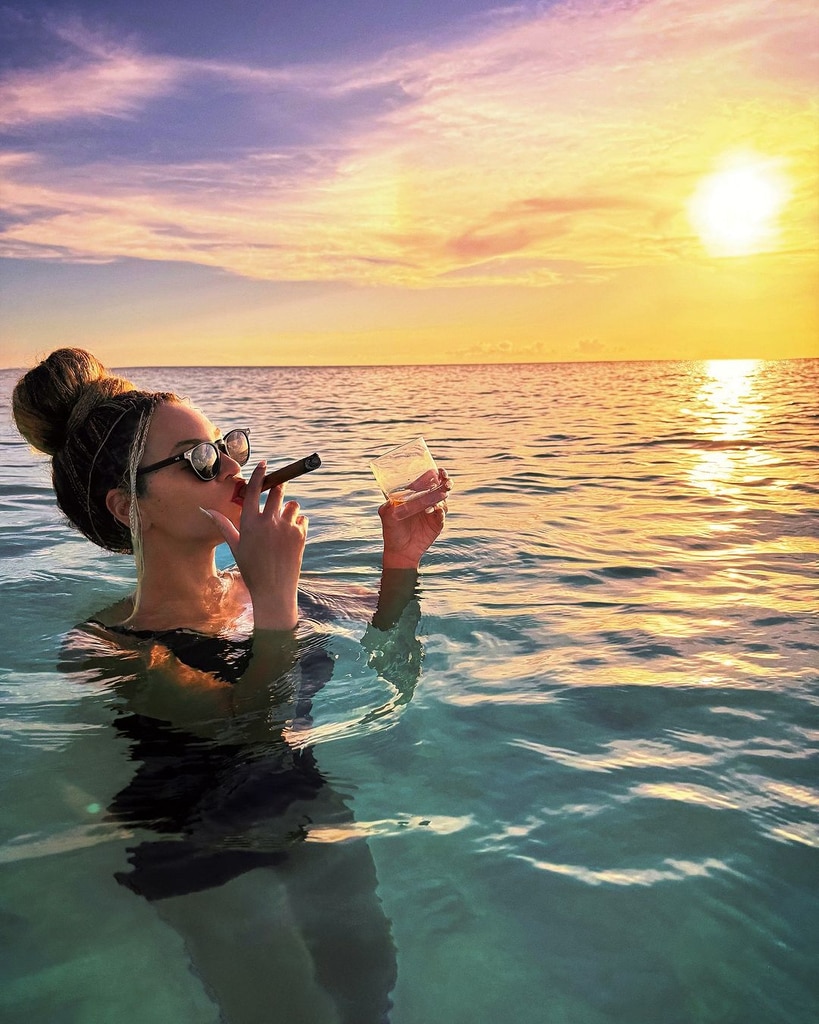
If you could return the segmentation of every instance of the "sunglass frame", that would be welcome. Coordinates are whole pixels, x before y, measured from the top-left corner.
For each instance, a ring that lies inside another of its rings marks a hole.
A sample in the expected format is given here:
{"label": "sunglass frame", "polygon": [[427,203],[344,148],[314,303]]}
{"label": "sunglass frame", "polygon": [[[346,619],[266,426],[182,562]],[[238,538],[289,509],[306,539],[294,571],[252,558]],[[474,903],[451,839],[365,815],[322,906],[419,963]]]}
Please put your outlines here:
{"label": "sunglass frame", "polygon": [[[179,454],[137,470],[138,477],[185,460],[197,477],[204,482],[210,482],[218,476],[221,468],[221,459],[222,453],[230,458],[234,458],[228,450],[227,441],[230,436],[237,433],[244,435],[247,445],[247,453],[243,461],[233,459],[240,465],[245,465],[249,459],[251,453],[250,428],[233,428],[222,437],[212,442],[200,442],[189,449]],[[213,476],[203,476],[193,463],[192,454],[203,445],[214,449],[216,453],[216,459],[213,465]]]}

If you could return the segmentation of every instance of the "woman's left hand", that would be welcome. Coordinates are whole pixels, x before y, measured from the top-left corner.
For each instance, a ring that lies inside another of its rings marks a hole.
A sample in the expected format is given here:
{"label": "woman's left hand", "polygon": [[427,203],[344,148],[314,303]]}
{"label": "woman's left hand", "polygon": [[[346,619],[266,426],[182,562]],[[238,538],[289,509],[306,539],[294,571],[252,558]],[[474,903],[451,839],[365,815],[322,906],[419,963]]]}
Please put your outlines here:
{"label": "woman's left hand", "polygon": [[378,510],[381,520],[384,543],[383,568],[417,569],[420,559],[442,531],[447,511],[446,496],[451,488],[451,481],[445,470],[439,470],[439,487],[440,497],[437,503],[429,510],[421,511],[403,519],[396,518],[396,507],[387,502],[380,506]]}

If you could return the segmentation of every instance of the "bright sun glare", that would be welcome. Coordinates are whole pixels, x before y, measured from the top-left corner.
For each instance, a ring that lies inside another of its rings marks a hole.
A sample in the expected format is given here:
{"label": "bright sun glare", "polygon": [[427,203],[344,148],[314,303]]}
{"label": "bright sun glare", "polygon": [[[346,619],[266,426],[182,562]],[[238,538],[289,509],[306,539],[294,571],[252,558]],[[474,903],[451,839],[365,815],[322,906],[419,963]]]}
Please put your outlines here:
{"label": "bright sun glare", "polygon": [[760,155],[744,154],[724,158],[716,171],[701,180],[688,204],[688,212],[692,225],[710,254],[716,256],[742,256],[773,249],[778,241],[778,217],[790,194],[789,182],[778,161]]}

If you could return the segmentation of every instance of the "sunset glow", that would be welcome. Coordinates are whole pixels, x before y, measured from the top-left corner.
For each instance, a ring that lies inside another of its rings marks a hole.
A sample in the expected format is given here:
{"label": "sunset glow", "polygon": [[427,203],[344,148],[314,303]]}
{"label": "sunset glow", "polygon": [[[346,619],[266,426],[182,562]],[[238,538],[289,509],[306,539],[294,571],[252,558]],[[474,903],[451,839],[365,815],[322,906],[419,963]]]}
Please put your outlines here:
{"label": "sunset glow", "polygon": [[819,185],[815,73],[805,41],[815,29],[815,7],[807,0],[762,4],[755,0],[642,0],[627,4],[587,0],[494,7],[485,0],[398,12],[353,2],[308,25],[275,4],[250,18],[181,0],[171,25],[152,0],[135,7],[116,2],[62,18],[43,0],[0,13],[12,46],[0,93],[1,168],[6,216],[2,229],[4,362],[21,366],[55,344],[86,344],[114,365],[165,363],[444,363],[656,358],[759,358],[819,355]]}

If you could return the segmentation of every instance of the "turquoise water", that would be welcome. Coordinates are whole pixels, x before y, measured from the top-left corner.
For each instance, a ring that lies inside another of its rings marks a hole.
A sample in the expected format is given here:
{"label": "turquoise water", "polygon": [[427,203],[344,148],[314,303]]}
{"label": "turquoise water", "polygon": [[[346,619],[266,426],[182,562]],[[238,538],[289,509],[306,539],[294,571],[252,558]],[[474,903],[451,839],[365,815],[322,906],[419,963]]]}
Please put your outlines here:
{"label": "turquoise water", "polygon": [[[378,584],[378,496],[366,463],[385,448],[420,433],[455,482],[446,532],[425,561],[418,628],[420,670],[389,664],[391,650],[372,653],[364,611],[337,598],[335,620],[324,627],[334,662],[332,677],[314,701],[311,730],[300,734],[335,791],[344,794],[376,867],[380,900],[398,953],[392,1024],[750,1024],[806,1024],[816,1019],[819,856],[817,562],[817,360],[475,367],[284,369],[162,369],[130,371],[137,384],[186,393],[220,426],[251,426],[256,454],[282,462],[319,450],[325,466],[289,489],[311,515],[304,576],[318,593]],[[133,579],[129,559],[104,554],[67,528],[54,510],[46,463],[28,452],[8,425],[8,398],[16,373],[0,373],[4,409],[2,501],[2,723],[0,732],[2,944],[0,1018],[12,1021],[208,1024],[219,1019],[182,936],[147,902],[114,881],[135,839],[105,819],[104,808],[134,773],[128,745],[115,733],[107,688],[81,685],[60,667],[62,639],[74,624],[124,593]],[[229,909],[219,908],[237,959],[252,954],[253,939]],[[271,882],[259,870],[246,878],[261,894]]]}

